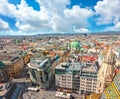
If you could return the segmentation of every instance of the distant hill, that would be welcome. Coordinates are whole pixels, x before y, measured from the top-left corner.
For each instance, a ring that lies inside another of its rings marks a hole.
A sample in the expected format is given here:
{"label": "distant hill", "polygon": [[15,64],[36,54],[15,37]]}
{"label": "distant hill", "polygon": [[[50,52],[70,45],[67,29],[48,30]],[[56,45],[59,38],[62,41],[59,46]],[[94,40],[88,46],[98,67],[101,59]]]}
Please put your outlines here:
{"label": "distant hill", "polygon": [[[84,35],[88,34],[93,35],[120,35],[120,31],[107,31],[105,32],[98,32],[84,33],[46,33],[42,34],[30,35],[24,35],[27,36],[60,36],[65,35],[63,36],[74,35]],[[12,37],[15,36],[13,37],[25,36],[23,35],[0,35],[0,38],[5,37]]]}

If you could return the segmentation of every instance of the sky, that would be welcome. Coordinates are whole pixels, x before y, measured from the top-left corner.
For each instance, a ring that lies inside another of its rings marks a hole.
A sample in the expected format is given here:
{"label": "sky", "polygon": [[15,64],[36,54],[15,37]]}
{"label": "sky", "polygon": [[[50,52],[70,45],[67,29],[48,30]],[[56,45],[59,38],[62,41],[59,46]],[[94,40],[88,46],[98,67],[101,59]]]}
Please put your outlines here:
{"label": "sky", "polygon": [[0,35],[32,35],[36,34],[63,33],[90,33],[95,32],[114,31],[120,31],[120,0],[115,0],[111,2],[109,1],[111,0],[0,0]]}

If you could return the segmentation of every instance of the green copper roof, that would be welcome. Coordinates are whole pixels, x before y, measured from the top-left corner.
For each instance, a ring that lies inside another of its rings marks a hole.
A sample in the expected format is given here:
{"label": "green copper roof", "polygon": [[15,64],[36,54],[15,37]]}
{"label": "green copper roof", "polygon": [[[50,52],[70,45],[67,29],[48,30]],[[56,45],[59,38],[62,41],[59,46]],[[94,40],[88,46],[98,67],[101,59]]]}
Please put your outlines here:
{"label": "green copper roof", "polygon": [[82,51],[85,49],[83,48],[79,49]]}
{"label": "green copper roof", "polygon": [[0,69],[1,69],[5,68],[5,64],[2,62],[0,62]]}
{"label": "green copper roof", "polygon": [[72,42],[71,42],[70,46],[73,48],[80,48],[80,43],[76,41]]}

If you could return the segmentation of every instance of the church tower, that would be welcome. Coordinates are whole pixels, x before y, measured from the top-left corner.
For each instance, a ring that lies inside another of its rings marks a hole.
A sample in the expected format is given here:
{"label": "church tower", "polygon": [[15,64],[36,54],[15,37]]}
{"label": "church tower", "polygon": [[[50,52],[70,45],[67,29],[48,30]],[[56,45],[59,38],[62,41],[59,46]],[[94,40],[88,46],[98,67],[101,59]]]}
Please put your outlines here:
{"label": "church tower", "polygon": [[109,49],[109,50],[104,60],[104,61],[101,66],[98,72],[97,79],[97,84],[96,93],[102,93],[104,91],[105,87],[109,85],[111,82],[113,78],[114,74],[114,67],[115,59],[115,55],[113,53],[111,45]]}

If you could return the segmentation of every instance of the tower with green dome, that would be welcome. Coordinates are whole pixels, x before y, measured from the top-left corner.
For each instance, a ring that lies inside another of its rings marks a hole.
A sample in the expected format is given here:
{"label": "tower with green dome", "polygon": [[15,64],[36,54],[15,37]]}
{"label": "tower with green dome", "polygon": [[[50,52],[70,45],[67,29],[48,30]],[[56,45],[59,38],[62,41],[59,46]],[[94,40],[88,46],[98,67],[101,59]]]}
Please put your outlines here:
{"label": "tower with green dome", "polygon": [[5,64],[4,63],[0,61],[0,69],[4,69],[5,68]]}
{"label": "tower with green dome", "polygon": [[70,48],[72,52],[76,51],[80,51],[81,47],[81,46],[80,42],[76,41],[74,41],[70,43]]}

